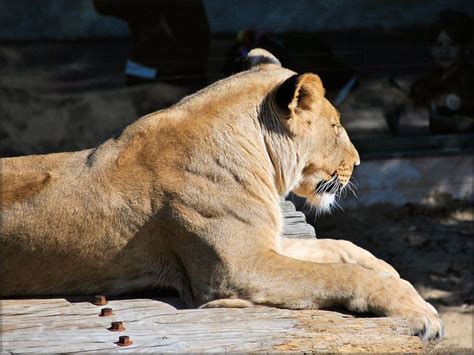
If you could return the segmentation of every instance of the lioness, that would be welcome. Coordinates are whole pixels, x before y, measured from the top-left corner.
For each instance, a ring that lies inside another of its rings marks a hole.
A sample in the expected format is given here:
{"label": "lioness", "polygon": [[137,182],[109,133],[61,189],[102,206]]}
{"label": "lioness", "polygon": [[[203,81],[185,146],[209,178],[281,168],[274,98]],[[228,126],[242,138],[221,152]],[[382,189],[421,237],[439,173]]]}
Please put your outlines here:
{"label": "lioness", "polygon": [[359,164],[359,157],[340,122],[338,113],[324,96],[323,86],[318,76],[310,73],[300,75],[282,67],[277,59],[265,50],[252,50],[247,59],[249,70],[222,80],[184,99],[172,107],[146,116],[127,127],[118,138],[109,140],[94,149],[76,152],[2,159],[2,224],[0,253],[3,296],[94,293],[116,294],[134,290],[166,286],[175,288],[189,307],[241,307],[255,305],[268,305],[292,309],[314,309],[338,305],[354,311],[407,318],[413,333],[425,339],[441,338],[444,326],[435,309],[429,304],[387,264],[348,242],[329,240],[281,240],[282,215],[279,205],[280,198],[293,191],[321,208],[330,206],[336,194],[348,183],[354,166]]}

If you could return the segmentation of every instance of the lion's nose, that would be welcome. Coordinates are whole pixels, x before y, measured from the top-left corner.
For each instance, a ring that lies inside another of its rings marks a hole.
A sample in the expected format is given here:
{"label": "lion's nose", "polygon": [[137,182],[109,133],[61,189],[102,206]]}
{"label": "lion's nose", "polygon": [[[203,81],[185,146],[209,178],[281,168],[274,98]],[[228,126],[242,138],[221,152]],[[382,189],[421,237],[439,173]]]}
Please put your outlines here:
{"label": "lion's nose", "polygon": [[354,148],[355,155],[355,159],[354,166],[356,166],[360,165],[361,161],[360,162],[360,157],[358,151]]}

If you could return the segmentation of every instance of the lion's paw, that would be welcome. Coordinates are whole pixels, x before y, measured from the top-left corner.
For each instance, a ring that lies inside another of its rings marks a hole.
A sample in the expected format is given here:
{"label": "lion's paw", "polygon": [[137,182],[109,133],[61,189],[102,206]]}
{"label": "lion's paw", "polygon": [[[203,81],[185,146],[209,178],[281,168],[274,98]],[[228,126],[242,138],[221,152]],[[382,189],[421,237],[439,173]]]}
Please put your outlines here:
{"label": "lion's paw", "polygon": [[407,310],[400,312],[400,316],[407,320],[408,320],[410,329],[412,335],[418,336],[422,341],[426,341],[439,340],[443,338],[444,334],[444,324],[440,317],[431,312],[426,312],[410,310]]}
{"label": "lion's paw", "polygon": [[385,276],[395,278],[399,278],[400,276],[398,272],[389,264],[386,262],[382,260],[372,256],[373,257],[368,257],[363,259],[358,262],[358,264],[364,267],[378,272],[384,275]]}
{"label": "lion's paw", "polygon": [[390,265],[386,262],[376,257],[372,254],[366,250],[357,246],[350,241],[342,240],[337,240],[337,246],[339,249],[339,254],[342,262],[349,263],[354,263],[371,270],[378,272],[383,275],[389,277],[398,278],[400,277],[397,271]]}
{"label": "lion's paw", "polygon": [[400,285],[403,285],[401,291],[401,296],[398,298],[394,298],[389,315],[393,317],[400,317],[405,319],[408,321],[411,332],[411,334],[419,336],[421,340],[425,341],[438,340],[442,339],[444,335],[444,324],[438,313],[434,307],[420,296],[410,283],[404,280],[400,279]]}

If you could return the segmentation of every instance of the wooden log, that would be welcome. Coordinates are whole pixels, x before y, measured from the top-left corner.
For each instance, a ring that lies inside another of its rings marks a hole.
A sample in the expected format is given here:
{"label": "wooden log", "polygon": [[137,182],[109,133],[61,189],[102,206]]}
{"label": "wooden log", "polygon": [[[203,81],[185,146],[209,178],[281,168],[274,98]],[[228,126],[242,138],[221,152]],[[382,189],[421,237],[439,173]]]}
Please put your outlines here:
{"label": "wooden log", "polygon": [[294,204],[290,201],[282,201],[280,204],[283,214],[283,221],[284,223],[282,236],[286,238],[301,238],[305,239],[310,238],[315,238],[316,236],[314,227],[306,223],[306,219],[305,215],[301,212],[296,210]]}
{"label": "wooden log", "polygon": [[[423,351],[423,345],[416,337],[408,335],[408,328],[405,321],[387,318],[355,318],[349,315],[326,311],[295,311],[264,307],[237,309],[202,309],[180,310],[171,305],[178,300],[136,299],[112,300],[106,306],[113,309],[114,315],[110,317],[98,317],[101,307],[88,302],[70,302],[65,299],[3,300],[1,306],[2,327],[1,350],[6,353],[29,352],[59,352],[63,353],[78,352],[150,351],[156,352],[261,351],[316,351],[333,352],[337,351],[408,352]],[[108,330],[112,321],[124,321],[125,331],[118,333]],[[133,342],[131,346],[121,347],[116,344],[120,335],[128,335]]]}

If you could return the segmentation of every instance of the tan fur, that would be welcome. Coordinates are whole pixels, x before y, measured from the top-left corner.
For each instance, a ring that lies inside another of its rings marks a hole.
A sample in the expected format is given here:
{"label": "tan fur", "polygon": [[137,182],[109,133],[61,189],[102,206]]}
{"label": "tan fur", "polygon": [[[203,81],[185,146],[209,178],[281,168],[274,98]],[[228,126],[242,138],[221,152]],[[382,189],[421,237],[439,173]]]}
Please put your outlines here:
{"label": "tan fur", "polygon": [[5,176],[1,183],[5,187],[1,192],[1,205],[4,207],[9,207],[13,204],[20,201],[31,198],[44,188],[51,178],[51,174],[47,172],[35,171],[28,171],[24,172],[20,172],[14,175]]}
{"label": "tan fur", "polygon": [[[126,128],[119,138],[109,140],[96,148],[80,152],[2,159],[2,193],[6,198],[2,211],[0,253],[3,296],[93,293],[111,294],[167,286],[176,288],[188,306],[243,306],[261,304],[294,309],[311,309],[340,305],[352,310],[407,318],[414,332],[431,338],[442,333],[442,324],[435,310],[420,297],[415,290],[392,271],[390,277],[383,273],[384,265],[366,261],[376,259],[343,246],[331,258],[328,253],[319,261],[317,255],[321,241],[307,247],[316,257],[302,256],[299,260],[282,254],[297,255],[280,237],[282,225],[280,198],[293,190],[317,205],[321,197],[314,193],[317,184],[335,177],[346,186],[354,165],[360,164],[358,154],[341,125],[338,113],[326,99],[320,78],[313,74],[300,75],[281,67],[270,53],[260,50],[249,55],[250,70],[220,81],[185,99],[171,108],[148,115]],[[341,249],[355,255],[352,260],[341,258]]]}
{"label": "tan fur", "polygon": [[378,259],[369,252],[359,247],[348,241],[343,240],[321,239],[283,239],[281,243],[282,248],[281,253],[285,255],[296,259],[314,262],[325,263],[348,263],[357,264],[369,269],[376,271],[386,276],[398,278],[399,274],[394,268],[382,260]]}

